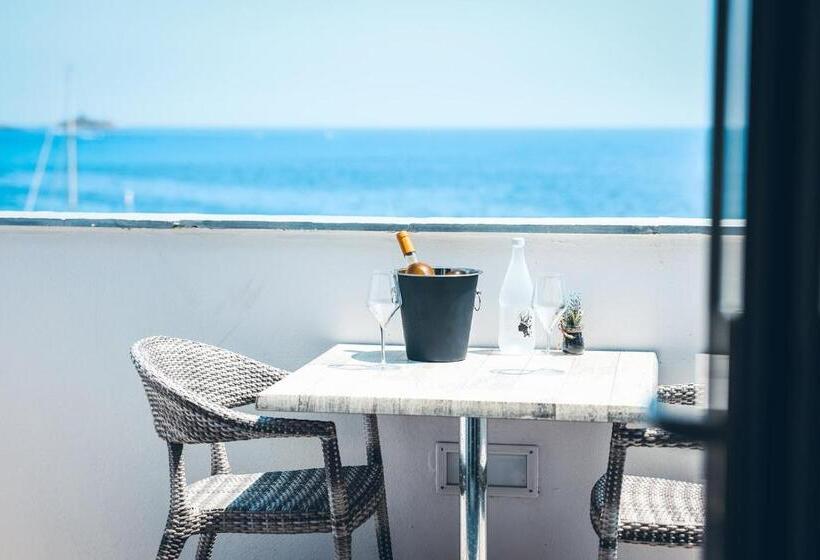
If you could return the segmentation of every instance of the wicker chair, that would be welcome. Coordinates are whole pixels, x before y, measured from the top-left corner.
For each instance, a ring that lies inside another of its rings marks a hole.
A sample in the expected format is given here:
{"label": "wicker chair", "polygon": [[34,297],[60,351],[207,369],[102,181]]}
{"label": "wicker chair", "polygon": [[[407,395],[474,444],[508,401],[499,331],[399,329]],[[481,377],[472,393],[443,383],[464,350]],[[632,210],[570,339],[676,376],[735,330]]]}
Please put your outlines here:
{"label": "wicker chair", "polygon": [[[161,560],[178,559],[189,536],[200,534],[196,559],[210,559],[217,533],[266,533],[289,534],[322,532],[333,533],[336,559],[350,559],[353,530],[375,515],[379,559],[392,559],[385,489],[377,422],[375,415],[364,416],[367,441],[367,465],[342,467],[340,459],[335,427],[333,422],[275,418],[248,414],[231,408],[252,403],[260,391],[282,379],[286,372],[220,348],[185,340],[162,337],[151,337],[136,342],[131,349],[131,357],[143,383],[151,408],[157,433],[168,445],[170,468],[170,510],[157,557]],[[321,440],[325,468],[251,474],[232,474],[223,442],[279,437],[315,437]],[[186,480],[182,444],[211,444],[211,476],[188,485]]]}
{"label": "wicker chair", "polygon": [[[702,544],[704,531],[704,509],[703,488],[700,484],[657,478],[623,475],[626,453],[628,447],[654,447],[702,449],[702,445],[658,428],[630,428],[622,423],[614,423],[612,431],[607,471],[592,488],[590,515],[593,527],[599,538],[599,560],[616,560],[618,542],[676,547],[694,547]],[[660,402],[671,404],[694,405],[702,393],[702,387],[694,384],[659,386],[657,395]]]}

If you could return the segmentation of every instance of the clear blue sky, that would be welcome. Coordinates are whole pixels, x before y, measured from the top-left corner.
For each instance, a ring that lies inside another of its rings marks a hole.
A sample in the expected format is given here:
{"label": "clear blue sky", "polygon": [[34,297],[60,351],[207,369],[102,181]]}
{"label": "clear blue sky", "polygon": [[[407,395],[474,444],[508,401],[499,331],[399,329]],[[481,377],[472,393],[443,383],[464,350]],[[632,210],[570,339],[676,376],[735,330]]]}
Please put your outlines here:
{"label": "clear blue sky", "polygon": [[707,0],[640,0],[346,1],[198,1],[164,0],[73,1],[3,0],[0,4],[0,124],[43,124],[63,118],[65,68],[73,67],[73,104],[78,111],[122,125],[171,126],[394,127],[488,127],[703,126],[708,124],[711,64],[712,2]]}

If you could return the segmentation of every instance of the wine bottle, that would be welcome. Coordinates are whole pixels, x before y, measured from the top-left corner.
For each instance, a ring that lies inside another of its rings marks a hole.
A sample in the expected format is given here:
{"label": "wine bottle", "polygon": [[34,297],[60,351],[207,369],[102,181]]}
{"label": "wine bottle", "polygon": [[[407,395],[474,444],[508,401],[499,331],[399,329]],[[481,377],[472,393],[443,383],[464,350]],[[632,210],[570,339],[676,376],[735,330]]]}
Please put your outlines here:
{"label": "wine bottle", "polygon": [[500,352],[510,354],[522,354],[533,351],[535,346],[534,325],[534,316],[532,308],[533,285],[525,259],[524,252],[525,242],[523,238],[513,238],[512,243],[512,256],[502,286],[499,299],[500,310],[499,319],[498,344]]}
{"label": "wine bottle", "polygon": [[428,276],[435,276],[435,270],[429,265],[420,261],[417,256],[408,232],[404,231],[398,231],[396,235],[399,245],[405,257],[407,264],[405,272],[409,274]]}

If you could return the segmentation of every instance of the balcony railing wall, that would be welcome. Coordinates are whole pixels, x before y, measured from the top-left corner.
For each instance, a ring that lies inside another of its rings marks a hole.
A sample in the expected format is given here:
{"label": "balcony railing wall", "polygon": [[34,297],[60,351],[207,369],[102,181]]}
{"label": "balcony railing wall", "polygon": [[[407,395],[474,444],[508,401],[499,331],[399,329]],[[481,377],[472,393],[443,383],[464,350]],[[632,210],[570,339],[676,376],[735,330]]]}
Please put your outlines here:
{"label": "balcony railing wall", "polygon": [[[127,355],[131,342],[150,333],[181,336],[224,346],[285,368],[296,368],[337,341],[377,342],[378,330],[364,303],[371,270],[399,266],[402,260],[388,227],[381,231],[326,231],[306,229],[166,229],[113,227],[57,227],[0,225],[0,440],[5,445],[0,470],[7,507],[0,508],[4,558],[90,558],[145,559],[154,555],[167,510],[166,449],[154,433],[144,394]],[[692,380],[695,354],[705,350],[707,231],[699,226],[662,230],[636,228],[607,233],[589,223],[568,233],[527,233],[527,258],[532,272],[565,272],[568,286],[583,293],[588,347],[657,350],[663,383]],[[490,421],[490,443],[536,444],[541,448],[538,499],[491,498],[489,504],[489,553],[492,558],[594,558],[597,542],[588,519],[588,492],[605,468],[609,427],[576,423]],[[458,555],[458,498],[435,493],[434,484],[434,442],[458,440],[456,420],[383,417],[382,430],[394,548],[397,558],[451,559]],[[498,292],[508,260],[511,232],[438,232],[415,233],[416,246],[427,262],[480,268],[484,307],[474,318],[473,345],[495,345]],[[315,559],[331,557],[331,541],[325,536],[226,538],[217,544],[216,557]],[[284,440],[231,445],[229,451],[238,472],[320,465],[320,446],[313,441]],[[693,479],[700,477],[699,458],[652,451],[627,466],[632,471]],[[340,429],[343,462],[364,460],[359,418],[334,415]],[[354,534],[354,558],[375,558],[374,535],[369,525]],[[205,475],[207,449],[195,449],[189,461],[189,477]],[[623,558],[654,558],[660,552],[623,546]],[[402,342],[398,318],[387,329],[390,342]],[[695,552],[663,552],[665,558],[694,558]]]}

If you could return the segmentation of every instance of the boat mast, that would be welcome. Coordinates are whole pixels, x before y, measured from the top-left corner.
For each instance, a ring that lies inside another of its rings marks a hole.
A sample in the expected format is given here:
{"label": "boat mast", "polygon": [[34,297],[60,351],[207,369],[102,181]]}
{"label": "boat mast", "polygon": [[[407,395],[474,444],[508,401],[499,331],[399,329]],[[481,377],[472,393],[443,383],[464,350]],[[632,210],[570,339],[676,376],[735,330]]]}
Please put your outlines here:
{"label": "boat mast", "polygon": [[76,115],[73,113],[71,104],[72,100],[71,93],[71,88],[72,68],[69,66],[66,70],[66,88],[65,111],[66,115],[65,122],[66,169],[67,189],[67,201],[69,210],[76,209],[78,202],[77,157],[77,142],[76,138],[77,130],[77,122]]}
{"label": "boat mast", "polygon": [[[72,115],[71,83],[72,71],[70,66],[66,69],[65,80],[64,103],[64,112],[65,118],[62,125],[58,124],[56,128],[62,127],[65,138],[66,162],[67,202],[69,210],[75,210],[78,204],[77,138],[77,117]],[[24,206],[24,211],[33,211],[35,208],[41,184],[46,170],[55,132],[55,128],[51,128],[46,131],[44,140],[39,153],[35,169]]]}
{"label": "boat mast", "polygon": [[40,150],[34,174],[28,192],[24,208],[25,211],[33,211],[35,207],[39,191],[46,168],[53,140],[54,134],[53,129],[47,129],[43,143]]}

